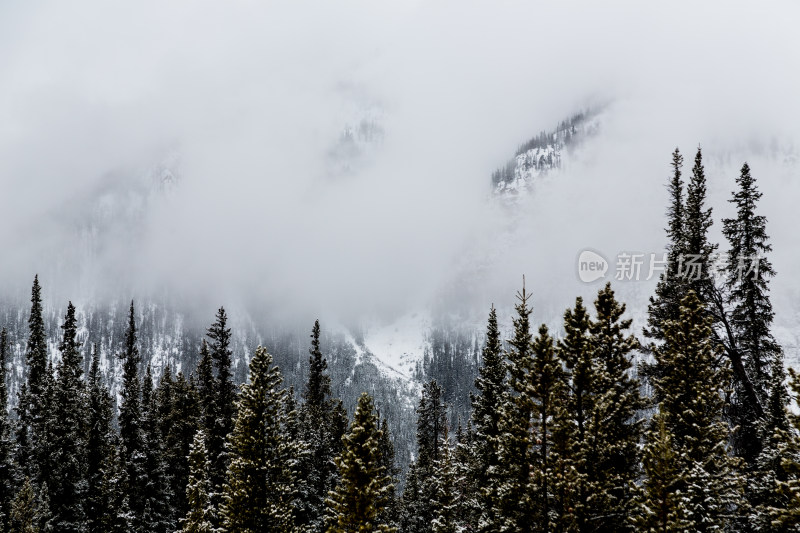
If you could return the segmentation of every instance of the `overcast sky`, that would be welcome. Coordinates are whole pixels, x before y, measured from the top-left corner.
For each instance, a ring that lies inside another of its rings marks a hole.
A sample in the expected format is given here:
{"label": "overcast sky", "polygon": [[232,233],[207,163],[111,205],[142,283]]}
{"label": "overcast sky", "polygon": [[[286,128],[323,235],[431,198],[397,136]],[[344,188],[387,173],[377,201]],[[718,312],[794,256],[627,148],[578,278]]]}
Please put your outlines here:
{"label": "overcast sky", "polygon": [[[474,244],[486,242],[509,221],[488,201],[490,171],[505,163],[519,143],[589,105],[607,103],[601,133],[559,179],[548,182],[526,205],[510,248],[495,250],[491,270],[482,281],[487,299],[505,299],[526,272],[534,288],[563,308],[581,288],[572,270],[577,252],[587,245],[611,254],[621,250],[658,251],[663,244],[665,193],[671,150],[680,145],[689,164],[699,143],[709,156],[709,190],[718,214],[722,214],[738,168],[747,158],[764,192],[764,208],[775,243],[775,262],[786,287],[797,268],[798,186],[795,148],[800,137],[800,5],[796,2],[560,2],[462,1],[192,2],[3,2],[0,7],[0,264],[5,286],[27,287],[34,272],[52,271],[62,248],[76,242],[74,226],[92,207],[98,195],[178,154],[181,180],[173,194],[153,205],[141,224],[142,237],[109,244],[93,266],[99,285],[118,287],[121,282],[142,293],[166,286],[183,295],[204,294],[203,303],[247,299],[319,313],[398,311],[428,302]],[[371,156],[350,175],[331,177],[329,153],[344,127],[368,110],[377,110],[386,136]]]}

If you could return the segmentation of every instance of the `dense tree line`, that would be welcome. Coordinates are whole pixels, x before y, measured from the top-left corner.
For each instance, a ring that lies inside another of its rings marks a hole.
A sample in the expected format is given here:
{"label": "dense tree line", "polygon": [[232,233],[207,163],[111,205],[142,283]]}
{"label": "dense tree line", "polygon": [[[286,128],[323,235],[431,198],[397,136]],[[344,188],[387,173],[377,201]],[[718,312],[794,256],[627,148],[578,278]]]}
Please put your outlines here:
{"label": "dense tree line", "polygon": [[[650,303],[648,324],[640,340],[609,283],[600,289],[590,308],[580,297],[564,313],[561,333],[533,325],[533,300],[524,282],[517,296],[511,338],[503,340],[496,310],[491,307],[468,417],[453,417],[452,393],[434,379],[423,383],[417,411],[416,454],[401,483],[386,416],[380,416],[369,393],[361,394],[350,418],[342,401],[333,392],[318,321],[313,326],[303,389],[295,393],[266,349],[259,347],[250,361],[248,380],[236,386],[227,313],[221,307],[197,350],[196,365],[188,375],[165,370],[157,381],[142,360],[134,303],[130,305],[120,360],[123,373],[118,405],[104,380],[97,346],[82,354],[75,309],[71,302],[61,323],[60,358],[49,360],[39,278],[32,287],[24,383],[11,412],[6,378],[0,381],[0,530],[15,532],[393,532],[420,532],[800,531],[800,418],[787,408],[800,394],[800,378],[792,372],[788,391],[782,351],[770,332],[773,317],[768,282],[773,274],[765,218],[757,213],[758,189],[747,165],[743,165],[732,200],[737,217],[722,221],[730,253],[717,278],[709,267],[717,248],[707,237],[713,220],[706,204],[702,153],[698,150],[689,182],[684,191],[681,153],[673,152],[667,234],[669,260]],[[445,377],[453,360],[445,347],[427,362]],[[6,369],[9,347],[7,331],[0,329],[0,366]],[[642,355],[650,359],[640,373],[633,365]],[[642,379],[652,387],[653,397],[642,396]],[[688,257],[699,258],[699,269],[688,270]],[[743,268],[744,259],[757,258],[755,267]]]}

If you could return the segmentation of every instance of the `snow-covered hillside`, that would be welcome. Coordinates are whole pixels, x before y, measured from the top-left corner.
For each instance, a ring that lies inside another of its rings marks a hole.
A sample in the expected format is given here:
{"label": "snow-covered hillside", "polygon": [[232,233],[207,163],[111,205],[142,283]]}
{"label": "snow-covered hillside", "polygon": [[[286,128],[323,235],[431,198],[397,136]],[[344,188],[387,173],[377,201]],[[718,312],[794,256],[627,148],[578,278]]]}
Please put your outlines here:
{"label": "snow-covered hillside", "polygon": [[[501,223],[487,236],[477,236],[454,262],[451,279],[423,305],[391,317],[363,316],[356,326],[323,321],[323,348],[328,358],[335,389],[350,410],[362,390],[370,390],[378,407],[388,417],[398,444],[398,461],[405,466],[414,454],[414,411],[422,380],[433,378],[445,382],[454,425],[467,416],[472,384],[479,365],[488,302],[497,300],[504,333],[510,335],[513,294],[485,295],[485,282],[509,249],[526,245],[525,209],[531,209],[528,199],[537,195],[537,186],[553,180],[571,180],[570,167],[602,134],[604,113],[582,112],[520,145],[510,160],[491,175],[491,191],[486,197],[487,206],[502,211]],[[95,344],[101,356],[103,370],[114,394],[118,394],[122,366],[118,356],[125,325],[128,287],[120,287],[121,293],[110,299],[97,291],[92,281],[108,272],[98,272],[98,265],[125,267],[108,261],[118,248],[142,238],[137,230],[147,223],[150,211],[172,195],[180,195],[183,177],[179,154],[171,152],[156,165],[112,180],[87,199],[86,217],[73,223],[77,246],[66,246],[58,251],[63,260],[52,263],[51,271],[39,273],[46,289],[67,279],[69,272],[79,272],[78,293],[71,297],[78,307],[79,337],[86,355]],[[199,310],[164,293],[136,303],[143,363],[151,366],[156,379],[167,366],[173,372],[192,373],[196,365],[200,341],[215,309]],[[272,352],[289,385],[300,393],[306,376],[309,324],[274,324],[250,307],[234,303],[226,305],[234,333],[234,368],[239,383],[247,379],[247,366],[256,346],[263,344]],[[380,108],[374,107],[349,119],[339,138],[332,140],[328,163],[331,176],[339,178],[364,167],[379,150],[385,135]],[[8,327],[12,344],[12,402],[24,377],[27,308],[25,298],[11,298],[0,304],[0,322]],[[800,339],[796,327],[800,314],[788,298],[777,300],[775,335],[785,347],[788,365],[800,362]],[[629,303],[628,316],[634,319],[634,333],[640,333],[646,319],[646,304],[655,282],[615,284],[620,299]],[[535,321],[545,321],[558,336],[561,314],[571,301],[540,302],[534,294]],[[66,302],[46,300],[47,322],[52,358],[57,359],[59,326]],[[589,298],[596,286],[586,286]]]}

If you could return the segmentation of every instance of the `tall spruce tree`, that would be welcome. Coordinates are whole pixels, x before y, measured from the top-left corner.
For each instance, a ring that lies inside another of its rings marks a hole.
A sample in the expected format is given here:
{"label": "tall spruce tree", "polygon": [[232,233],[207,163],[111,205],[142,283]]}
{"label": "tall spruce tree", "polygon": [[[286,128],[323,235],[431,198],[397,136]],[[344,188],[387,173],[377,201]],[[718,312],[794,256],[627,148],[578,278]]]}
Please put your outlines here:
{"label": "tall spruce tree", "polygon": [[9,353],[9,344],[7,331],[4,326],[0,331],[0,529],[7,530],[9,526],[9,521],[14,492],[14,482],[13,443],[11,439],[11,425],[8,412],[7,365]]}
{"label": "tall spruce tree", "polygon": [[137,532],[144,527],[145,514],[148,495],[146,491],[147,483],[147,456],[145,448],[146,444],[142,429],[142,385],[139,375],[140,356],[138,346],[134,304],[131,302],[128,319],[128,326],[125,337],[124,350],[121,356],[123,360],[123,379],[121,395],[122,399],[119,411],[119,423],[122,451],[122,461],[124,472],[123,490],[131,513],[134,518],[134,528]]}
{"label": "tall spruce tree", "polygon": [[643,467],[645,478],[642,489],[637,499],[637,512],[634,516],[634,523],[638,531],[649,533],[675,533],[687,531],[689,527],[685,518],[687,513],[683,496],[679,490],[685,483],[685,475],[681,472],[678,453],[674,448],[673,440],[662,415],[657,414],[652,421],[652,427],[647,435],[647,441],[643,453]]}
{"label": "tall spruce tree", "polygon": [[46,434],[46,414],[50,408],[47,404],[48,390],[48,352],[43,313],[40,285],[37,274],[33,282],[31,298],[31,308],[28,320],[29,335],[26,350],[27,379],[25,385],[21,389],[17,405],[18,421],[16,433],[17,453],[16,462],[23,476],[29,477],[36,482],[39,478],[41,471],[46,469],[39,463],[47,458],[47,451],[43,446]]}
{"label": "tall spruce tree", "polygon": [[[212,408],[210,413],[207,409],[204,413],[207,447],[211,464],[212,501],[215,506],[221,504],[219,499],[225,480],[229,461],[225,448],[226,440],[233,429],[236,397],[236,389],[232,379],[231,329],[227,327],[227,314],[222,306],[217,312],[215,322],[209,327],[207,334],[209,341],[207,347],[215,376],[212,399],[209,403]],[[202,389],[208,387],[203,381],[204,377],[200,375]],[[201,394],[207,394],[212,391],[201,390]]]}
{"label": "tall spruce tree", "polygon": [[645,336],[658,340],[663,340],[663,332],[662,325],[665,320],[675,319],[679,316],[680,300],[685,294],[685,281],[679,270],[687,245],[687,229],[686,210],[684,196],[684,185],[682,177],[683,156],[676,147],[672,155],[672,174],[667,187],[670,200],[670,204],[667,211],[668,222],[666,233],[668,240],[666,262],[664,270],[660,275],[654,296],[650,297],[647,326],[644,330]]}
{"label": "tall spruce tree", "polygon": [[398,521],[398,505],[397,496],[395,488],[398,482],[398,476],[401,472],[396,463],[395,454],[395,449],[386,418],[382,418],[380,426],[381,430],[379,442],[380,461],[390,482],[391,486],[387,492],[387,500],[383,510],[379,515],[379,521],[396,528]]}
{"label": "tall spruce tree", "polygon": [[161,437],[164,443],[165,479],[169,482],[171,502],[172,523],[185,516],[188,510],[188,503],[185,488],[189,480],[189,455],[199,424],[200,411],[197,390],[182,373],[178,373],[177,379],[172,379],[171,372],[167,366],[156,391],[156,398]]}
{"label": "tall spruce tree", "polygon": [[423,385],[422,395],[417,410],[417,459],[413,466],[418,490],[404,495],[403,500],[404,507],[402,528],[403,532],[415,533],[421,531],[430,531],[434,510],[432,503],[435,491],[435,465],[440,456],[446,425],[446,408],[443,402],[444,390],[434,379]]}
{"label": "tall spruce tree", "polygon": [[55,386],[53,412],[50,421],[52,428],[50,432],[53,439],[52,446],[52,471],[47,473],[52,524],[55,530],[67,533],[85,531],[87,522],[84,504],[87,493],[85,442],[84,424],[87,417],[85,407],[85,390],[82,378],[83,368],[83,360],[77,335],[77,324],[75,308],[70,301],[62,326],[63,336],[59,348],[61,352],[61,359],[57,367],[58,375]]}
{"label": "tall spruce tree", "polygon": [[596,318],[590,323],[591,343],[593,358],[596,362],[596,395],[587,429],[588,445],[587,465],[594,493],[589,504],[589,514],[593,527],[599,527],[605,531],[627,531],[631,529],[627,517],[633,514],[633,497],[636,481],[639,475],[639,445],[642,434],[641,421],[637,419],[645,404],[639,393],[639,384],[630,376],[632,352],[640,345],[635,337],[629,334],[632,319],[622,319],[626,309],[625,305],[618,302],[609,282],[599,293],[595,302]]}
{"label": "tall spruce tree", "polygon": [[[766,255],[772,251],[766,232],[766,217],[756,214],[756,206],[762,195],[751,175],[749,166],[745,163],[737,180],[738,189],[730,200],[737,208],[737,217],[723,220],[723,232],[729,243],[726,286],[728,290],[728,304],[730,308],[730,324],[736,340],[736,348],[741,355],[748,376],[760,405],[767,405],[772,384],[782,388],[785,375],[782,360],[782,350],[771,334],[771,327],[774,314],[769,296],[769,279],[776,274]],[[758,410],[752,403],[742,380],[736,380],[731,408],[732,423],[740,429],[734,434],[734,450],[751,465],[760,452],[761,444],[758,433],[760,418]]]}
{"label": "tall spruce tree", "polygon": [[551,423],[552,429],[549,447],[548,472],[551,479],[549,486],[551,493],[551,517],[552,531],[559,532],[580,531],[577,520],[583,510],[581,495],[581,488],[585,488],[586,481],[580,470],[582,455],[579,451],[577,443],[577,428],[573,421],[570,411],[570,393],[569,382],[565,372],[561,372],[562,381],[560,385],[561,395],[554,409]]}
{"label": "tall spruce tree", "polygon": [[527,488],[532,502],[533,513],[528,516],[529,523],[539,531],[546,533],[556,528],[553,518],[554,507],[552,498],[555,487],[553,481],[554,466],[551,447],[553,435],[553,422],[564,403],[562,365],[556,358],[554,340],[546,326],[541,324],[537,336],[532,342],[533,361],[530,369],[528,387],[521,393],[528,395],[533,404],[532,417],[533,440],[530,454],[533,466],[531,480]]}
{"label": "tall spruce tree", "polygon": [[[213,458],[221,451],[225,441],[219,442],[220,435],[217,429],[217,388],[213,370],[213,363],[207,341],[203,338],[200,349],[200,357],[197,368],[197,386],[200,411],[200,427],[204,430],[205,438],[205,444],[209,460],[211,462],[209,498],[213,507],[219,507],[222,503],[222,496],[225,478],[215,477],[214,463]],[[221,516],[218,514],[212,517],[214,527],[220,527]]]}
{"label": "tall spruce tree", "polygon": [[209,474],[210,466],[206,451],[204,430],[199,429],[194,437],[189,454],[189,460],[190,468],[188,482],[185,489],[188,506],[185,517],[181,519],[181,532],[186,533],[210,533],[214,531],[212,520],[214,509],[210,504],[209,494],[210,486]]}
{"label": "tall spruce tree", "polygon": [[170,484],[171,480],[167,479],[167,466],[165,460],[165,441],[158,418],[159,411],[157,397],[154,392],[151,366],[147,365],[142,388],[142,429],[145,475],[144,493],[146,498],[143,522],[146,530],[156,533],[166,533],[174,529],[176,523],[173,508],[173,496]]}
{"label": "tall spruce tree", "polygon": [[325,500],[329,492],[335,488],[338,480],[338,472],[334,459],[340,455],[343,436],[347,426],[346,413],[341,401],[332,397],[331,381],[327,371],[327,361],[322,354],[320,340],[320,325],[317,319],[312,327],[308,377],[303,395],[304,401],[300,412],[302,431],[301,437],[308,451],[300,467],[301,480],[306,486],[299,497],[298,514],[299,525],[311,531],[322,532],[325,526],[324,521]]}
{"label": "tall spruce tree", "polygon": [[380,446],[381,434],[371,397],[364,392],[359,399],[353,421],[348,432],[344,437],[341,457],[336,461],[340,474],[338,484],[326,502],[330,518],[327,533],[374,532],[390,533],[397,530],[379,519],[388,501],[388,497],[392,484],[382,463]]}
{"label": "tall spruce tree", "polygon": [[485,523],[494,523],[492,512],[492,502],[497,499],[496,489],[500,480],[496,479],[499,460],[497,447],[500,435],[500,409],[507,386],[506,380],[507,370],[503,355],[502,342],[498,326],[496,309],[492,305],[488,320],[485,345],[482,352],[482,364],[475,382],[476,394],[471,395],[472,407],[472,423],[475,433],[474,453],[468,455],[476,457],[464,475],[469,477],[468,484],[476,489],[477,494],[465,494],[467,498],[475,500],[473,507],[477,516],[468,518],[475,528],[480,521],[480,512],[486,513]]}
{"label": "tall spruce tree", "polygon": [[118,475],[115,463],[116,450],[115,445],[116,436],[112,426],[113,416],[113,406],[111,397],[102,377],[100,367],[100,357],[97,346],[94,345],[86,392],[88,398],[87,402],[86,443],[85,453],[86,459],[86,479],[87,485],[85,505],[87,524],[87,532],[98,533],[113,531],[116,498],[115,489]]}
{"label": "tall spruce tree", "polygon": [[425,522],[422,489],[419,482],[418,470],[414,461],[409,466],[406,478],[406,483],[400,501],[400,530],[404,533],[415,533],[429,531],[430,526],[430,522]]}
{"label": "tall spruce tree", "polygon": [[530,329],[530,317],[532,310],[528,304],[530,298],[523,281],[523,288],[517,295],[516,316],[513,320],[514,336],[509,342],[510,348],[506,353],[509,372],[509,389],[505,391],[500,409],[500,433],[497,446],[499,462],[496,477],[499,482],[490,513],[485,512],[481,519],[481,529],[488,531],[509,532],[531,532],[536,525],[528,518],[537,514],[529,490],[533,460],[531,456],[532,441],[531,426],[534,406],[529,391],[530,375],[533,364],[532,335]]}
{"label": "tall spruce tree", "polygon": [[[774,481],[776,485],[770,501],[762,506],[768,513],[766,517],[769,521],[769,525],[776,531],[797,531],[800,527],[800,416],[793,413],[787,413],[787,417],[792,426],[786,430],[777,429],[774,435],[776,441],[777,453],[781,466]],[[800,377],[794,370],[790,368],[790,385],[795,402],[800,401]]]}
{"label": "tall spruce tree", "polygon": [[19,491],[13,501],[10,516],[9,533],[39,533],[41,530],[38,524],[42,522],[37,503],[36,493],[30,479],[26,477],[23,481]]}
{"label": "tall spruce tree", "polygon": [[655,351],[657,363],[669,369],[658,378],[654,384],[661,399],[661,410],[667,430],[673,435],[675,450],[680,458],[678,472],[682,479],[677,489],[683,493],[687,528],[693,531],[716,531],[728,526],[740,503],[741,480],[736,470],[737,462],[728,455],[727,444],[729,433],[728,426],[722,421],[724,402],[722,394],[728,379],[726,368],[718,365],[720,347],[712,339],[712,319],[694,291],[690,291],[682,301],[680,320],[664,323],[665,343]]}
{"label": "tall spruce tree", "polygon": [[435,465],[434,476],[435,491],[433,500],[434,516],[432,523],[432,533],[456,533],[462,530],[464,516],[460,514],[457,471],[452,451],[446,431],[440,456]]}
{"label": "tall spruce tree", "polygon": [[235,424],[227,442],[231,458],[224,490],[222,512],[224,530],[230,533],[250,532],[281,533],[293,530],[292,503],[292,487],[295,476],[291,459],[294,455],[293,444],[284,434],[288,414],[284,410],[286,390],[282,388],[282,376],[265,348],[259,346],[250,364],[250,382],[242,387],[239,397]]}
{"label": "tall spruce tree", "polygon": [[[790,420],[788,409],[790,399],[779,373],[774,373],[770,396],[767,401],[766,417],[760,425],[761,450],[755,460],[753,467],[745,469],[746,483],[745,493],[749,504],[749,515],[742,529],[770,533],[780,533],[788,524],[776,520],[776,510],[788,510],[792,504],[791,498],[780,490],[782,484],[787,483],[791,476],[792,465],[800,465],[800,442]],[[798,523],[793,525],[800,528],[800,513],[798,513]],[[800,471],[796,470],[795,475]]]}
{"label": "tall spruce tree", "polygon": [[594,493],[589,474],[592,467],[589,458],[590,449],[588,431],[591,423],[594,419],[594,405],[599,392],[598,365],[595,360],[590,327],[590,317],[582,298],[578,296],[573,309],[567,309],[564,314],[564,334],[558,345],[558,357],[564,362],[566,390],[565,406],[556,420],[555,441],[557,460],[560,475],[557,479],[557,496],[561,513],[561,523],[574,525],[575,530],[580,532],[592,530],[590,518],[591,513],[590,498]]}
{"label": "tall spruce tree", "polygon": [[711,273],[712,262],[717,246],[709,241],[708,232],[713,223],[711,207],[706,207],[707,186],[701,150],[698,146],[687,190],[685,213],[685,244],[683,262],[679,261],[679,274],[685,281],[688,290],[694,290],[700,300],[708,307],[713,295],[714,285]]}

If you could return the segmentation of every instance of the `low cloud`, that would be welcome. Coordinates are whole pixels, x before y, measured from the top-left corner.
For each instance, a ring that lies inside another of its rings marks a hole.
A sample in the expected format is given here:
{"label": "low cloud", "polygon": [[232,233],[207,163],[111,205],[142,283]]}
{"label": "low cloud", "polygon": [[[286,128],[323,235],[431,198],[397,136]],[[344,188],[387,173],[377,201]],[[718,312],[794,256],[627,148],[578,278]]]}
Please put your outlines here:
{"label": "low cloud", "polygon": [[[582,287],[573,265],[580,249],[657,251],[663,244],[665,189],[671,151],[679,145],[687,158],[687,174],[698,143],[709,156],[710,196],[721,214],[739,165],[747,158],[761,184],[775,242],[775,263],[781,274],[798,266],[792,230],[798,225],[795,147],[800,135],[800,84],[796,2],[778,2],[768,8],[743,2],[675,3],[661,7],[633,2],[592,3],[448,2],[144,2],[128,5],[91,2],[4,5],[0,10],[0,218],[0,263],[7,286],[26,287],[33,272],[56,271],[65,247],[81,247],[75,228],[104,192],[141,177],[171,154],[179,154],[180,180],[172,193],[151,203],[136,232],[114,231],[92,261],[92,278],[107,289],[149,293],[167,287],[182,298],[197,298],[205,305],[232,301],[297,312],[351,316],[376,312],[395,314],[429,301],[480,243],[495,253],[478,279],[484,298],[513,294],[522,272],[552,307],[564,307]],[[580,109],[606,101],[602,130],[561,173],[546,181],[513,219],[488,201],[491,171],[504,163],[519,143]],[[370,156],[346,175],[332,176],[329,153],[344,129],[365,109],[380,109],[383,140],[370,147]],[[67,268],[57,282],[75,291],[92,283]],[[490,246],[498,233],[510,234],[507,247]]]}

